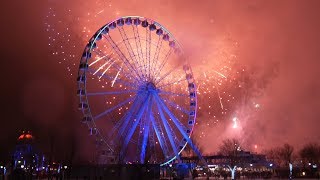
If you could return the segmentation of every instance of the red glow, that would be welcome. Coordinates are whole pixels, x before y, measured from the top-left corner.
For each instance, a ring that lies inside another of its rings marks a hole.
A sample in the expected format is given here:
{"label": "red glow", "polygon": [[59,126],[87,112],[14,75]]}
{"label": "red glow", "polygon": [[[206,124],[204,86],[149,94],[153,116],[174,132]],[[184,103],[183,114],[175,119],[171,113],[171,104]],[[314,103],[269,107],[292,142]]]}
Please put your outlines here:
{"label": "red glow", "polygon": [[23,140],[27,139],[27,140],[35,138],[28,132],[26,134],[24,131],[23,134],[21,134],[18,138],[18,140]]}

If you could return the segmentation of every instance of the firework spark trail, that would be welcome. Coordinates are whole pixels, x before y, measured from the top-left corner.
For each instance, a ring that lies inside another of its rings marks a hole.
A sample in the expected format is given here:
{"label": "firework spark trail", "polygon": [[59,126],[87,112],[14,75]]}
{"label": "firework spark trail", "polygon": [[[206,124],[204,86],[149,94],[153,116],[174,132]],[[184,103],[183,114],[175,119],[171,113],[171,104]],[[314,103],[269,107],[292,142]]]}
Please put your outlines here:
{"label": "firework spark trail", "polygon": [[100,80],[101,78],[110,68],[114,63],[116,61],[112,62],[102,74],[99,78]]}
{"label": "firework spark trail", "polygon": [[104,9],[100,11],[95,15],[102,14],[100,13],[104,12]]}
{"label": "firework spark trail", "polygon": [[113,87],[116,80],[120,73],[120,72],[122,69],[123,64],[122,64],[114,79],[112,82],[111,87]]}
{"label": "firework spark trail", "polygon": [[216,88],[219,99],[220,104],[222,111],[224,108],[222,102],[222,98],[221,98],[220,93],[217,82],[216,84]]}
{"label": "firework spark trail", "polygon": [[103,56],[97,59],[88,65],[91,66],[93,65],[102,59],[108,56],[109,55],[104,55],[106,56]]}
{"label": "firework spark trail", "polygon": [[[103,69],[103,67],[107,65],[112,59],[111,57],[109,60],[110,61],[108,61],[98,68],[93,74],[94,75],[99,71],[102,69]],[[109,68],[110,68],[110,67],[109,66]]]}
{"label": "firework spark trail", "polygon": [[183,75],[173,84],[178,84],[182,79],[185,75]]}
{"label": "firework spark trail", "polygon": [[217,71],[213,70],[213,71],[222,77],[227,79],[227,77],[221,73]]}

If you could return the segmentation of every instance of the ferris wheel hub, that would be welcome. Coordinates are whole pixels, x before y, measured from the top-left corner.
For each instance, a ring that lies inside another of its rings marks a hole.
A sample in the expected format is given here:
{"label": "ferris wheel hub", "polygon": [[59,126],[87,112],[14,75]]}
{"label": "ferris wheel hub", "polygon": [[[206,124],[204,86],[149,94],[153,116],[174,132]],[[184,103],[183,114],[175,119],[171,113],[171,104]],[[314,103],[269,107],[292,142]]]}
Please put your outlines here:
{"label": "ferris wheel hub", "polygon": [[140,86],[139,88],[139,92],[142,93],[156,93],[160,90],[158,90],[153,82],[146,82],[146,83]]}

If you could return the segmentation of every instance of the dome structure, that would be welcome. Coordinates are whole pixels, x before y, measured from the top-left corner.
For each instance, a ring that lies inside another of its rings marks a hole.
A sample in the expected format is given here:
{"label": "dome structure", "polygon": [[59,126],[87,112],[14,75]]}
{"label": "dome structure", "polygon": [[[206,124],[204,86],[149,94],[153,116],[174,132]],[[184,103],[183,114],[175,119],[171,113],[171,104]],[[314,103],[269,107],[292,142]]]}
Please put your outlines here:
{"label": "dome structure", "polygon": [[23,144],[27,143],[28,144],[32,143],[34,141],[34,137],[30,131],[22,131],[22,133],[18,138],[18,140],[17,138],[19,144],[23,143]]}
{"label": "dome structure", "polygon": [[43,155],[39,152],[35,146],[34,141],[34,137],[30,131],[22,131],[22,133],[17,139],[17,143],[15,149],[13,153],[13,163],[14,169],[22,169],[26,171],[37,171],[44,167],[45,159],[44,155]]}
{"label": "dome structure", "polygon": [[34,139],[34,138],[30,131],[23,131],[23,132],[18,138],[18,140],[29,140]]}

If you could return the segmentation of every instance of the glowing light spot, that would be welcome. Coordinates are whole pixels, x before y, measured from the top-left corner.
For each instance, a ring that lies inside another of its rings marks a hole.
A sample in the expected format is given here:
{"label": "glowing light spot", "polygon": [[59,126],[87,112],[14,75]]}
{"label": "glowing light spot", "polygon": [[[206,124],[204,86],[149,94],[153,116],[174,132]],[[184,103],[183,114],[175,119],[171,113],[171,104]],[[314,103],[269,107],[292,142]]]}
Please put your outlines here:
{"label": "glowing light spot", "polygon": [[233,120],[233,126],[231,127],[235,128],[233,129],[238,128],[238,122],[237,124],[238,119],[235,117],[231,120]]}

